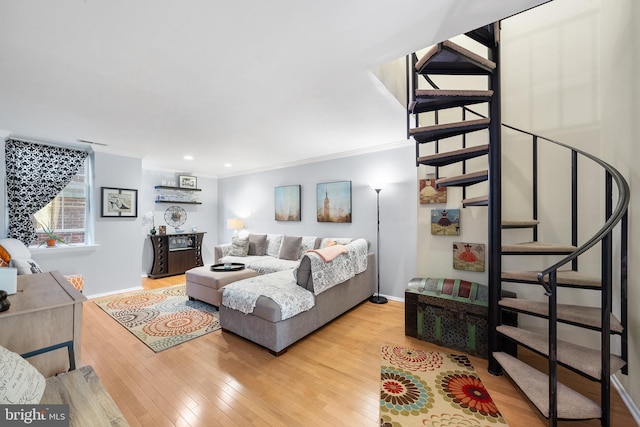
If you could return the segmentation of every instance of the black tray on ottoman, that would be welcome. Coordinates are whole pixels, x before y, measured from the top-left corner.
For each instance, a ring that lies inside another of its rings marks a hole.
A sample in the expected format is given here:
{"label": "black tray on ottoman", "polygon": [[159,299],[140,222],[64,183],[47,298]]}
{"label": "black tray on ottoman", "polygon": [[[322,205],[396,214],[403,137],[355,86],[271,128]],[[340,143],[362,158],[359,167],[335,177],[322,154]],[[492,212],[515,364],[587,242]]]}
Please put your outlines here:
{"label": "black tray on ottoman", "polygon": [[218,264],[214,264],[210,267],[211,271],[219,272],[223,272],[236,271],[242,270],[245,268],[245,264],[241,263],[222,263]]}

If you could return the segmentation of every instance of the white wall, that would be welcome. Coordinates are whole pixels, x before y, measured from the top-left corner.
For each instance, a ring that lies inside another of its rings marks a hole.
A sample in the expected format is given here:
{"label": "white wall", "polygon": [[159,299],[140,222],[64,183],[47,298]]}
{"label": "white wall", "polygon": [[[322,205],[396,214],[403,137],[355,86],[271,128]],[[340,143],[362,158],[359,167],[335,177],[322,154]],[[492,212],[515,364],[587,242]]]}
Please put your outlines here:
{"label": "white wall", "polygon": [[[640,60],[638,56],[640,10],[636,0],[609,2],[599,0],[557,0],[504,21],[502,27],[503,122],[559,140],[603,158],[623,173],[629,182],[632,192],[629,224],[630,228],[628,261],[629,273],[629,376],[616,374],[634,402],[640,402],[640,377],[636,371],[640,366],[640,344],[636,332],[640,324],[640,313],[634,309],[640,301],[635,266],[640,265],[640,252],[634,244],[640,240],[640,202],[634,189],[640,184],[637,161],[640,157],[639,143]],[[558,151],[545,150],[553,156],[541,162],[541,194],[546,200],[541,215],[541,240],[566,242],[572,220],[569,216],[566,188],[560,184],[567,175],[567,157]],[[526,141],[506,134],[504,140],[503,187],[503,209],[505,213],[522,214],[529,210],[527,182],[530,166],[522,161],[522,152],[529,149]],[[603,175],[582,161],[579,165],[581,189],[578,224],[581,244],[603,224]],[[598,334],[585,332],[563,325],[559,331],[562,338],[585,345],[599,347]],[[559,302],[600,306],[599,295],[562,289]],[[599,275],[599,246],[580,259],[580,272]],[[519,296],[543,300],[540,290],[518,286]],[[619,315],[619,295],[614,293],[614,312]],[[615,337],[612,350],[619,353],[620,339]],[[503,265],[507,270],[515,265],[517,261],[507,260]],[[537,322],[527,320],[535,329]],[[613,246],[620,240],[616,234]],[[613,279],[619,276],[617,267]]]}
{"label": "white wall", "polygon": [[95,223],[95,236],[94,241],[98,246],[97,250],[81,252],[55,252],[55,251],[35,253],[33,257],[44,270],[57,270],[64,274],[83,274],[85,283],[84,293],[88,296],[113,292],[121,290],[140,287],[140,261],[142,254],[142,244],[140,236],[141,219],[140,215],[136,218],[100,218],[100,187],[110,187],[136,189],[141,189],[141,160],[137,158],[119,156],[95,152],[94,173],[95,190],[91,202],[91,210]]}
{"label": "white wall", "polygon": [[640,195],[637,190],[640,185],[640,170],[637,163],[640,158],[640,124],[638,120],[640,112],[640,31],[637,24],[640,20],[640,8],[636,0],[620,0],[615,2],[601,2],[600,50],[601,62],[601,96],[602,134],[600,148],[600,153],[606,160],[614,165],[627,177],[631,190],[631,205],[629,213],[629,225],[630,229],[628,262],[629,286],[629,369],[630,375],[626,376],[619,374],[617,376],[637,406],[640,402],[640,376],[637,371],[640,367],[640,339],[637,332],[640,327],[640,313],[636,308],[640,302],[640,295],[638,275],[640,262]]}
{"label": "white wall", "polygon": [[[415,276],[416,223],[417,184],[415,176],[414,144],[406,143],[400,148],[289,167],[257,173],[219,179],[218,232],[221,242],[229,242],[233,231],[226,230],[226,219],[238,217],[243,218],[248,231],[260,233],[280,233],[294,235],[314,235],[322,237],[364,237],[372,243],[372,251],[376,253],[376,193],[368,184],[373,181],[388,183],[380,193],[380,213],[381,253],[380,260],[381,294],[402,298],[408,280]],[[352,223],[319,223],[316,219],[316,183],[352,180]],[[302,221],[297,222],[274,221],[274,186],[302,185],[301,208]]]}

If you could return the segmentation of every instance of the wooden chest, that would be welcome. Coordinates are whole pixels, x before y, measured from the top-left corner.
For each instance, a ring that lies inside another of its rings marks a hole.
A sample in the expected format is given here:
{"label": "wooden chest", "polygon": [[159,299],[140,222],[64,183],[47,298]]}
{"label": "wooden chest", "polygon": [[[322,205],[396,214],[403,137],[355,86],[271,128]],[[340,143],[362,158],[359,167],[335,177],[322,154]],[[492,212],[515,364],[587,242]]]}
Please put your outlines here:
{"label": "wooden chest", "polygon": [[[405,293],[405,334],[417,338],[483,358],[488,358],[488,288],[480,284],[458,279],[414,278],[409,283]],[[503,309],[501,315],[503,324],[517,326],[517,314]],[[509,342],[505,342],[502,349],[515,356],[516,346]],[[503,290],[503,296],[516,297],[515,293]]]}

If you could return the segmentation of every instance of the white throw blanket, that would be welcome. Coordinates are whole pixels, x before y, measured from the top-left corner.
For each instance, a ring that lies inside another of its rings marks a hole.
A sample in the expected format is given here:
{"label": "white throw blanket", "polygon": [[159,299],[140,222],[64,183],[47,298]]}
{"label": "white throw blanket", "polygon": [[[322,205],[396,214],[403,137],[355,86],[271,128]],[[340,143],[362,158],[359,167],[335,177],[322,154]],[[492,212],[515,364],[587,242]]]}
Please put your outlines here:
{"label": "white throw blanket", "polygon": [[240,311],[246,314],[252,313],[259,297],[264,296],[271,299],[281,307],[282,321],[314,307],[315,299],[312,293],[297,285],[290,269],[265,275],[257,276],[226,285],[223,292],[222,304],[226,307]]}
{"label": "white throw blanket", "polygon": [[366,270],[367,264],[368,242],[363,239],[358,239],[346,245],[345,245],[348,252],[338,256],[326,263],[318,254],[311,252],[306,254],[309,258],[311,262],[311,273],[315,295],[317,295],[326,290],[345,281]]}

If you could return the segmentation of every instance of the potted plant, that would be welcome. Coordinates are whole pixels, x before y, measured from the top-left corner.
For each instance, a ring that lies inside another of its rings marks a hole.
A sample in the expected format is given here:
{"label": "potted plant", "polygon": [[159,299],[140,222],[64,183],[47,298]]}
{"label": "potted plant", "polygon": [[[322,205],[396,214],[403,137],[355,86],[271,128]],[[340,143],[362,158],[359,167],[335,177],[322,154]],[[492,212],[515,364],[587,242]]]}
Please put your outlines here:
{"label": "potted plant", "polygon": [[43,231],[47,236],[45,240],[38,245],[42,247],[42,244],[46,243],[47,247],[54,247],[58,241],[59,242],[65,244],[67,243],[63,240],[56,234],[54,229],[43,223],[40,223]]}

